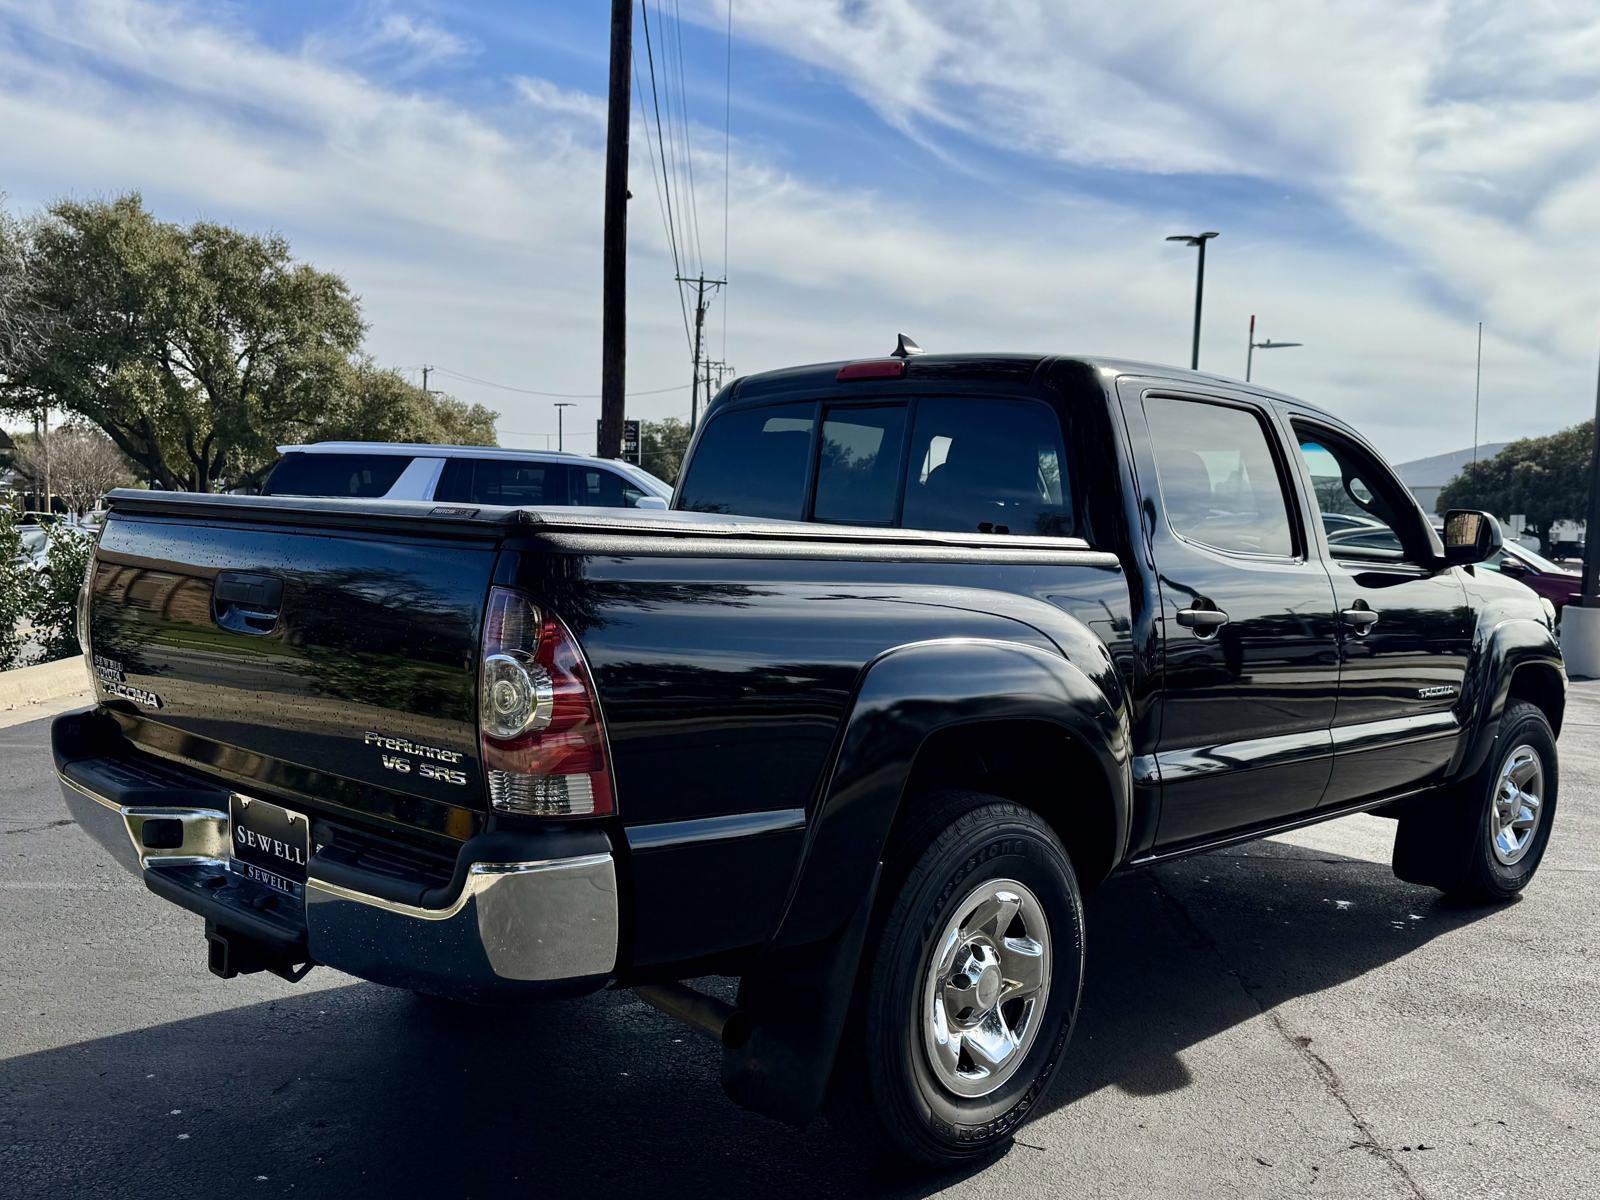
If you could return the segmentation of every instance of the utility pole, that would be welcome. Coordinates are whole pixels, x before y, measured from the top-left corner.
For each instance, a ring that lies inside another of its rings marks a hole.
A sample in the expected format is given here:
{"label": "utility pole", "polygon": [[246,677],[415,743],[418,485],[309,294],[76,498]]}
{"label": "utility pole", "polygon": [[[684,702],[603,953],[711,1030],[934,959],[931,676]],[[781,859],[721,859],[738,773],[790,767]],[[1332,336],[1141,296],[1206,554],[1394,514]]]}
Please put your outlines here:
{"label": "utility pole", "polygon": [[707,306],[706,293],[708,288],[713,290],[725,285],[725,280],[707,280],[703,273],[695,278],[677,276],[679,285],[692,283],[696,285],[696,298],[692,378],[690,431],[694,430],[697,424],[699,389],[701,381],[701,361],[703,341],[703,324]]}
{"label": "utility pole", "polygon": [[1479,414],[1481,390],[1481,375],[1483,323],[1479,321],[1477,335],[1477,361],[1475,381],[1474,410],[1473,464],[1478,463],[1479,433]]}
{"label": "utility pole", "polygon": [[732,369],[726,362],[708,359],[705,363],[705,372],[706,394],[708,402],[721,387],[725,379]]}
{"label": "utility pole", "polygon": [[625,406],[627,202],[630,196],[627,186],[630,130],[633,0],[612,0],[611,14],[608,120],[604,198],[601,408],[597,456],[615,459],[620,453]]}
{"label": "utility pole", "polygon": [[564,415],[563,410],[567,407],[576,407],[575,402],[554,402],[553,407],[557,408],[558,418],[558,451],[564,450]]}
{"label": "utility pole", "polygon": [[424,393],[429,393],[429,376],[433,367],[428,364],[424,364],[420,367],[422,380],[421,386]]}
{"label": "utility pole", "polygon": [[1600,379],[1597,379],[1596,409],[1593,447],[1590,467],[1589,498],[1585,534],[1585,549],[1581,588],[1581,606],[1589,608],[1600,608],[1600,570]]}

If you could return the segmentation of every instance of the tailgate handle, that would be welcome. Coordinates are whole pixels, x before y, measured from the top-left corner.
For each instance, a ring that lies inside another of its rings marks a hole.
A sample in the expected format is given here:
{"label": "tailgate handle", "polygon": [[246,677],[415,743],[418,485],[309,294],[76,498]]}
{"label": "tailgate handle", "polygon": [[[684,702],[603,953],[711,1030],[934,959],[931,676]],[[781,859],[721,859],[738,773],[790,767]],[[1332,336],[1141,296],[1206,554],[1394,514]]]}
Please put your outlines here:
{"label": "tailgate handle", "polygon": [[283,585],[282,579],[260,574],[241,572],[222,572],[216,579],[213,592],[213,615],[218,625],[231,631],[255,635],[266,635],[275,628],[281,612]]}

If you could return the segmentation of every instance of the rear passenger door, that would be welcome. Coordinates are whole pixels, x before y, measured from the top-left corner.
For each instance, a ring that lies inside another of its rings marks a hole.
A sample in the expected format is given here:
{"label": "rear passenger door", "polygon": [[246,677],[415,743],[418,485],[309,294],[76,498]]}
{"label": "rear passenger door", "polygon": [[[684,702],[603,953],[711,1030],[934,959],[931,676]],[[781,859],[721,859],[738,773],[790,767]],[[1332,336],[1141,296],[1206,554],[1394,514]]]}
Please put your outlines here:
{"label": "rear passenger door", "polygon": [[1328,573],[1317,557],[1308,554],[1302,511],[1281,427],[1268,407],[1248,397],[1168,391],[1125,380],[1122,394],[1161,592],[1162,714],[1155,755],[1162,796],[1156,847],[1167,849],[1314,811],[1330,776],[1339,666],[1335,604]]}
{"label": "rear passenger door", "polygon": [[646,493],[634,483],[615,472],[602,467],[574,464],[568,467],[571,504],[579,506],[618,508],[634,508]]}
{"label": "rear passenger door", "polygon": [[566,464],[511,459],[483,458],[451,458],[446,463],[435,493],[435,500],[445,503],[518,506],[568,506],[571,502],[569,495],[568,468]]}

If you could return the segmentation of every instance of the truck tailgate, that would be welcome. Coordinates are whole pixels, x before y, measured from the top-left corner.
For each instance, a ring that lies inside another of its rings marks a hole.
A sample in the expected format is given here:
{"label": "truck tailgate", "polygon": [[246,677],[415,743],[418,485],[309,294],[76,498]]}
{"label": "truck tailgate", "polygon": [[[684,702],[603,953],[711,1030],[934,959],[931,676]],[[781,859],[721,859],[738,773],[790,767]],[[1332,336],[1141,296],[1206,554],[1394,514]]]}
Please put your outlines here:
{"label": "truck tailgate", "polygon": [[[101,536],[91,579],[90,647],[98,691],[135,747],[208,770],[242,791],[306,800],[313,811],[335,809],[458,839],[472,834],[484,805],[476,725],[477,662],[482,614],[497,553],[497,529],[472,510],[433,510],[410,504],[373,517],[374,505],[243,503],[236,497],[152,497],[117,502]],[[439,512],[457,512],[468,519],[452,525]]]}

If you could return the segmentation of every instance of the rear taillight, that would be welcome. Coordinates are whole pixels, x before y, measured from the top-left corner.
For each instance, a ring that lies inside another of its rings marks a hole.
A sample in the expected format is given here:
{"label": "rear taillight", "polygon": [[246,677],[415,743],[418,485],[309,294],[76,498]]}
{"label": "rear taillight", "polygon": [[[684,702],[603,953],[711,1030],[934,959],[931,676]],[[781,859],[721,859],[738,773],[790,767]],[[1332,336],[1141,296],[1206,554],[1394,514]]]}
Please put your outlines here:
{"label": "rear taillight", "polygon": [[547,817],[605,816],[614,810],[609,754],[592,678],[574,636],[554,614],[542,611],[517,591],[496,587],[491,590],[484,633],[480,683],[480,730],[483,762],[493,808],[504,812]]}

